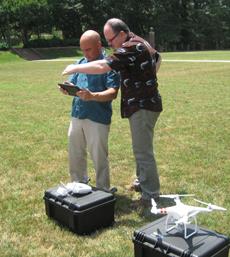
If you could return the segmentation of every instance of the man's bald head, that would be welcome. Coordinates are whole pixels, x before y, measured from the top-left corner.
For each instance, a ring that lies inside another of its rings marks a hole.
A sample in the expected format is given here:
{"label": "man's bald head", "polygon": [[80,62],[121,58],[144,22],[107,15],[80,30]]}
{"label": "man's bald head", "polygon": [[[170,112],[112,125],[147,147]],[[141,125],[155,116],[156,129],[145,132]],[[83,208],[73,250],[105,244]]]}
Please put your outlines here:
{"label": "man's bald head", "polygon": [[94,43],[101,42],[101,39],[99,33],[93,30],[89,30],[85,31],[82,35],[80,39],[80,43],[82,41],[88,40],[96,42]]}
{"label": "man's bald head", "polygon": [[101,53],[102,44],[101,43],[101,39],[99,33],[93,30],[86,30],[82,35],[80,39],[80,47],[85,57],[90,61],[97,59]]}

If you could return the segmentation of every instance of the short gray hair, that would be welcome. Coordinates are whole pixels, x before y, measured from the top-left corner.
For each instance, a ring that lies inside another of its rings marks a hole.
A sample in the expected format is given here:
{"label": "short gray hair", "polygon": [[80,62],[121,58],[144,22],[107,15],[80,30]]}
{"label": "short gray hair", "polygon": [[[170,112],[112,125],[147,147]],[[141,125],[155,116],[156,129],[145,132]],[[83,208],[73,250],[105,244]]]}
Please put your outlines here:
{"label": "short gray hair", "polygon": [[127,24],[121,20],[117,18],[112,18],[108,20],[105,25],[109,25],[113,31],[115,33],[119,33],[120,31],[124,31],[125,33],[129,33],[130,31],[130,30]]}

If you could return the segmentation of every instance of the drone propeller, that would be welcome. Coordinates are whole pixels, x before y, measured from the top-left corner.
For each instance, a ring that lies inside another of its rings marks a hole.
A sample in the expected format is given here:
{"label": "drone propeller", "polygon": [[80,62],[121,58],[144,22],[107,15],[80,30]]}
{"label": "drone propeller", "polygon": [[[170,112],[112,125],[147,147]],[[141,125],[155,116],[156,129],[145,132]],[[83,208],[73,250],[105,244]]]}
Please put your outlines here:
{"label": "drone propeller", "polygon": [[225,211],[228,209],[219,206],[204,202],[197,199],[194,199],[195,201],[208,206],[210,209],[217,210]]}
{"label": "drone propeller", "polygon": [[193,194],[170,194],[168,195],[160,195],[160,197],[165,198],[172,198],[175,199],[173,198],[186,197],[190,197],[195,195]]}

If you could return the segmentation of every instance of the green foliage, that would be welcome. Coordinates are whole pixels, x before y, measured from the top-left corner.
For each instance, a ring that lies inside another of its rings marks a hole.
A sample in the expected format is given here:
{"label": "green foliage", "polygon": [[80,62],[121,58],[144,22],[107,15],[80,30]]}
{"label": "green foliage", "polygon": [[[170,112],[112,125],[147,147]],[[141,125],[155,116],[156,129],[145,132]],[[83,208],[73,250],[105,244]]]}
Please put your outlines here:
{"label": "green foliage", "polygon": [[55,22],[55,26],[63,32],[63,39],[79,38],[82,33],[82,30],[80,22],[80,18],[79,9],[81,5],[77,3],[78,1],[69,0],[65,1],[53,0],[48,0],[48,4],[50,11],[50,13],[53,18]]}
{"label": "green foliage", "polygon": [[[31,1],[23,0],[12,1],[10,0],[3,0],[3,4],[1,10],[3,17],[7,17],[9,19],[6,19],[7,25],[11,25],[9,26],[14,33],[15,34],[19,34],[24,46],[26,47],[30,39],[30,36],[34,33],[38,35],[42,32],[46,32],[52,29],[51,17],[49,16],[49,12],[46,0],[29,0]],[[2,34],[4,39],[6,39],[5,33],[8,33],[4,22],[1,28]]]}
{"label": "green foliage", "polygon": [[39,39],[42,32],[52,33],[52,29],[61,30],[63,39],[79,39],[83,31],[90,29],[94,29],[102,34],[105,21],[112,17],[117,17],[123,19],[135,33],[145,37],[149,34],[150,26],[154,28],[156,35],[156,45],[158,49],[165,50],[181,50],[224,49],[230,48],[230,22],[229,18],[230,6],[229,0],[209,0],[205,1],[199,0],[144,0],[140,1],[134,0],[128,0],[125,2],[121,0],[68,0],[64,1],[54,0],[18,0],[14,1],[10,0],[2,0],[0,7],[0,41],[6,42],[7,45],[12,46],[11,39],[12,35],[17,38],[19,37],[25,47],[27,47],[32,35],[37,35]]}
{"label": "green foliage", "polygon": [[215,1],[211,0],[207,1],[197,0],[199,1],[189,0],[178,1],[176,0],[164,0],[166,1],[155,0],[155,16],[150,17],[153,22],[157,37],[157,43],[158,47],[167,50],[172,50],[176,49],[181,50],[188,50],[219,49],[230,48],[229,40],[225,40],[230,37],[230,20],[226,14],[230,9],[230,1]]}
{"label": "green foliage", "polygon": [[8,50],[9,49],[9,45],[5,42],[0,42],[0,50]]}

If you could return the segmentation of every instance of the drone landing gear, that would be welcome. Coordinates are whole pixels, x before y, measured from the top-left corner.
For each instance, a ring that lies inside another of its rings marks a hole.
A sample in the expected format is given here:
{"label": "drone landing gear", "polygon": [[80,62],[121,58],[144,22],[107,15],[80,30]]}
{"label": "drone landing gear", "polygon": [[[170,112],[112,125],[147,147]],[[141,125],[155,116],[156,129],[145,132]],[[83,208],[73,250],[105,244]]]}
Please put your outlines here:
{"label": "drone landing gear", "polygon": [[[182,230],[184,234],[184,238],[187,239],[189,238],[196,233],[197,233],[197,220],[195,216],[193,217],[188,218],[188,220],[181,220],[180,218],[176,218],[170,215],[168,215],[166,220],[166,224],[165,228],[167,233],[173,230],[174,229],[178,230],[176,231],[180,231]],[[191,226],[188,227],[188,225],[190,225],[193,224],[194,226],[194,228],[191,228]],[[190,233],[188,232],[191,231]]]}

